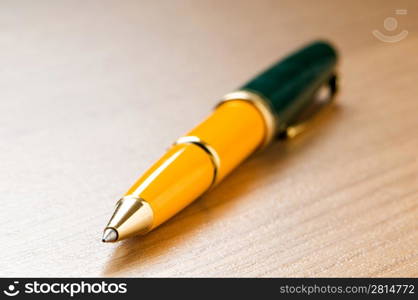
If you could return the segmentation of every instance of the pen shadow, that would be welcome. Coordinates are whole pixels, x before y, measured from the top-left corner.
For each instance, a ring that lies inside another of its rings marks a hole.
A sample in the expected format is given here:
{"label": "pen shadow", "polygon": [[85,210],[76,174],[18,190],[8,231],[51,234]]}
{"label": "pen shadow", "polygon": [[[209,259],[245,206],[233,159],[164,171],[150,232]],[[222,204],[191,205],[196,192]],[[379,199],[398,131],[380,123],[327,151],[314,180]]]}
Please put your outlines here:
{"label": "pen shadow", "polygon": [[[284,143],[276,141],[266,149],[257,153],[242,164],[213,189],[205,194],[164,224],[144,236],[134,237],[116,244],[114,251],[104,266],[102,276],[114,277],[131,272],[138,271],[146,272],[149,267],[149,271],[157,263],[162,263],[158,259],[161,254],[188,242],[193,233],[200,230],[203,225],[213,223],[229,211],[242,195],[251,190],[261,181],[270,182],[272,177],[276,180],[281,180],[281,174],[275,170],[286,169],[287,165],[292,163],[292,159],[297,159],[299,152],[312,144],[317,143],[327,134],[327,123],[331,122],[341,111],[340,107],[334,104],[331,108],[332,112],[315,121],[309,130],[301,135]],[[148,274],[153,277],[159,274]]]}

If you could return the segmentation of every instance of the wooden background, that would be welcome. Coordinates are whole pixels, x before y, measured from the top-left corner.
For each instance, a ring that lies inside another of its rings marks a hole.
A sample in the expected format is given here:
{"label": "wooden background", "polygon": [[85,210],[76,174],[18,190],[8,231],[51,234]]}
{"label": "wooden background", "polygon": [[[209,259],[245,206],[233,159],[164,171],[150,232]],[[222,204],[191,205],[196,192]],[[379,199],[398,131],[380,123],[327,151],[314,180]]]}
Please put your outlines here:
{"label": "wooden background", "polygon": [[[417,1],[87,1],[52,1],[0,1],[0,170],[1,220],[0,276],[418,276],[418,35]],[[341,90],[336,108],[304,135],[287,143],[276,143],[267,150],[252,157],[216,188],[148,236],[110,245],[100,243],[101,233],[118,198],[148,166],[155,161],[174,140],[203,118],[212,108],[220,96],[234,89],[262,69],[295,48],[315,38],[325,38],[335,42],[341,53]],[[371,34],[375,28],[390,36],[407,29],[410,35],[396,43],[384,43]],[[391,33],[382,24],[390,15],[398,20],[398,28]],[[408,15],[395,15],[395,9],[408,9]]]}

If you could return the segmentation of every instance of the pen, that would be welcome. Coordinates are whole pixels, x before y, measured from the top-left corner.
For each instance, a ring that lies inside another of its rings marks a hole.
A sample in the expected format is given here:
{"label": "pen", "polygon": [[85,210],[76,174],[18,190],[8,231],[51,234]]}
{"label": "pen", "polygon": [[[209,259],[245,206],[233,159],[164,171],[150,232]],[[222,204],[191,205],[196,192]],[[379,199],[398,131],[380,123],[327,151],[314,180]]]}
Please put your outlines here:
{"label": "pen", "polygon": [[336,72],[337,54],[332,45],[323,41],[316,41],[291,54],[251,80],[237,91],[226,94],[207,118],[184,136],[179,138],[165,154],[147,171],[143,174],[117,203],[115,210],[103,233],[102,242],[115,242],[139,234],[145,234],[163,223],[218,183],[245,159],[253,153],[269,145],[275,137],[291,138],[303,131],[313,116],[325,106],[331,104],[337,90],[337,76]]}

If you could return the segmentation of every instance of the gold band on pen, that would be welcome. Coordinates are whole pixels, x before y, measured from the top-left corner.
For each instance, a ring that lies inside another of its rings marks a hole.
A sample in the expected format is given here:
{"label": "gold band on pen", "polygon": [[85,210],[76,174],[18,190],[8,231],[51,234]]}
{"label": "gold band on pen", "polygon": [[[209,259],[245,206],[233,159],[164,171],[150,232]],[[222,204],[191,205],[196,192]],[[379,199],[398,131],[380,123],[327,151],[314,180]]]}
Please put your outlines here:
{"label": "gold band on pen", "polygon": [[213,165],[214,170],[213,174],[213,178],[211,184],[209,188],[215,185],[217,182],[218,173],[220,168],[221,163],[220,158],[216,150],[211,146],[196,136],[184,136],[177,139],[177,141],[173,144],[177,145],[180,144],[184,144],[188,143],[193,144],[199,147],[205,151],[209,156]]}
{"label": "gold band on pen", "polygon": [[221,105],[227,101],[240,100],[249,102],[256,107],[263,117],[266,131],[265,137],[263,142],[260,148],[263,148],[270,144],[274,137],[275,136],[278,122],[276,117],[266,99],[261,95],[257,93],[251,91],[245,90],[239,90],[227,94],[222,97],[220,102],[218,103],[217,107]]}

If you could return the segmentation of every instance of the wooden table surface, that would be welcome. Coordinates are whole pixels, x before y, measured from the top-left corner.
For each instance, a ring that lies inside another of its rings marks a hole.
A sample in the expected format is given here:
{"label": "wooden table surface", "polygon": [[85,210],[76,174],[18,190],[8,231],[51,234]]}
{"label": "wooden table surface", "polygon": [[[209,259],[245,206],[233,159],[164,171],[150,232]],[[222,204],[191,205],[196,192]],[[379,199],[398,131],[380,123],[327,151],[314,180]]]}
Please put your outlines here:
{"label": "wooden table surface", "polygon": [[[0,171],[1,219],[0,276],[350,276],[418,276],[418,35],[418,2],[412,1],[63,1],[0,1]],[[153,163],[174,140],[203,118],[222,95],[234,89],[259,71],[292,50],[317,37],[332,40],[341,53],[341,90],[336,107],[304,135],[286,143],[275,143],[269,149],[250,158],[216,188],[149,235],[114,244],[101,244],[100,237],[116,201],[142,172]],[[382,42],[371,33],[376,29],[392,37],[404,30],[409,32],[407,37],[395,43]],[[399,26],[391,32],[383,27],[386,17],[395,17]],[[396,9],[407,9],[407,15],[396,15]]]}

